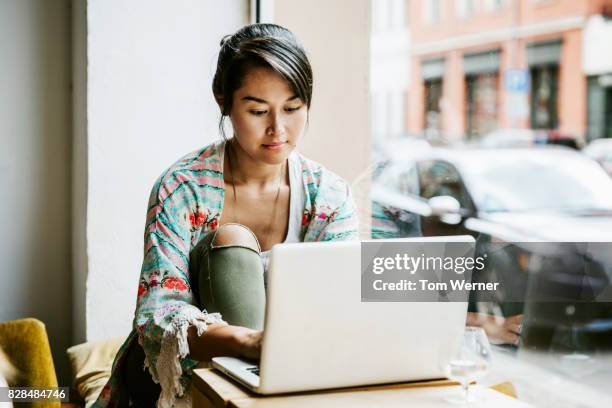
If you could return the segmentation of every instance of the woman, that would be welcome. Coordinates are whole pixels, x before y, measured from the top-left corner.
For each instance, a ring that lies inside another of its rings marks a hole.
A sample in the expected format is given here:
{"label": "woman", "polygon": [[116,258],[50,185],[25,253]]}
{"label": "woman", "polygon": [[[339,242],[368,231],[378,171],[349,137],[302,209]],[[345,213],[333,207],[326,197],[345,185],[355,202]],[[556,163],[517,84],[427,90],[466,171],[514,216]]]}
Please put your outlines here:
{"label": "woman", "polygon": [[[218,355],[259,358],[265,300],[265,274],[270,247],[281,242],[344,240],[357,238],[357,221],[354,203],[346,182],[320,165],[301,156],[294,150],[306,128],[312,93],[312,70],[305,52],[292,33],[276,24],[257,24],[244,27],[222,41],[212,90],[222,113],[220,127],[224,140],[182,158],[161,175],[151,192],[145,231],[145,246],[133,330],[115,359],[112,377],[93,406],[127,406],[130,402],[140,406],[172,407],[188,403],[191,368]],[[225,140],[223,121],[229,116],[234,133],[231,139]]]}

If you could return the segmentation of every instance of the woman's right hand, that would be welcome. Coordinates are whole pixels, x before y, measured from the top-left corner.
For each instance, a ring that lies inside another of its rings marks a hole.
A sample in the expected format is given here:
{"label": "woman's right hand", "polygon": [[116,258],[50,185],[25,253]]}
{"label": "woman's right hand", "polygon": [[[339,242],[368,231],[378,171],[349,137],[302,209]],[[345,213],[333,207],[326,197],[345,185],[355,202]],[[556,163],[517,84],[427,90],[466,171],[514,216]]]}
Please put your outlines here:
{"label": "woman's right hand", "polygon": [[197,360],[204,361],[210,361],[213,357],[222,356],[243,357],[254,360],[258,360],[260,356],[263,332],[244,327],[221,324],[211,324],[201,336],[197,336],[197,332],[195,327],[190,327],[188,331],[188,340],[191,357]]}
{"label": "woman's right hand", "polygon": [[258,331],[243,327],[236,327],[236,331],[237,341],[239,345],[239,349],[240,355],[246,358],[254,360],[259,360],[261,352],[261,348],[263,335],[263,331]]}

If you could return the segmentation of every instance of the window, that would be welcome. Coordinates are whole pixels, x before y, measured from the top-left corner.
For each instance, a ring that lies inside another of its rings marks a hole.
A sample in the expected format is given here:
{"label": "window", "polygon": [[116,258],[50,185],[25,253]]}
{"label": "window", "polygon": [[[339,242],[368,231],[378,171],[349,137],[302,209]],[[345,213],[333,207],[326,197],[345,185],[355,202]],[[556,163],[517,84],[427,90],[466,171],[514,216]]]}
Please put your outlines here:
{"label": "window", "polygon": [[395,191],[407,195],[418,196],[419,192],[419,184],[417,176],[416,165],[409,162],[408,164],[402,163],[399,164],[395,163],[385,171],[378,181],[379,182],[390,187]]}
{"label": "window", "polygon": [[[390,163],[385,169],[384,163],[381,176],[374,178],[376,184],[387,187],[390,191],[418,200],[419,190],[419,184],[416,166],[415,162]],[[394,204],[390,204],[382,201],[373,200],[372,205],[372,214],[386,214],[386,216],[391,218],[401,237],[417,237],[422,236],[420,217],[414,210],[411,205],[398,207]]]}
{"label": "window", "polygon": [[441,19],[441,0],[426,0],[423,2],[424,6],[423,10],[424,12],[424,21],[430,25],[439,23]]}
{"label": "window", "polygon": [[374,0],[372,3],[372,24],[373,32],[381,32],[399,30],[403,29],[405,26],[405,4],[406,0]]}
{"label": "window", "polygon": [[476,0],[456,0],[455,4],[456,10],[456,14],[458,18],[467,18],[475,15],[476,11]]}
{"label": "window", "polygon": [[[511,242],[547,241],[547,247],[564,235],[564,240],[598,240],[598,225],[612,213],[610,197],[612,189],[612,101],[612,21],[610,12],[612,0],[575,1],[541,0],[414,0],[405,2],[406,36],[410,51],[410,70],[388,72],[384,78],[401,86],[406,94],[405,113],[406,136],[399,140],[387,139],[372,151],[373,160],[386,153],[388,158],[402,163],[388,178],[372,180],[372,229],[382,237],[473,235],[476,239],[476,254],[491,254],[492,244],[513,248]],[[469,310],[507,317],[517,314],[527,315],[519,345],[531,355],[520,361],[527,372],[532,363],[536,372],[543,370],[582,390],[592,389],[594,397],[601,389],[600,378],[578,381],[564,368],[565,358],[582,354],[591,365],[601,364],[599,338],[612,339],[612,302],[585,302],[567,307],[548,303],[539,312],[534,286],[551,295],[571,280],[578,283],[575,293],[584,293],[582,283],[591,280],[592,273],[612,269],[602,250],[601,269],[589,246],[581,247],[580,257],[595,262],[587,268],[562,268],[567,250],[560,251],[563,259],[546,265],[544,258],[552,257],[552,251],[532,256],[521,251],[496,252],[493,261],[487,262],[489,278],[502,283],[504,293]],[[391,98],[382,96],[381,119],[392,123]],[[538,399],[548,402],[550,391],[545,387],[535,388],[536,382],[530,382]],[[600,154],[570,149],[602,143]],[[593,3],[585,12],[576,9],[581,3]],[[513,303],[511,297],[520,292],[526,296]],[[568,386],[559,403],[572,396]],[[533,284],[545,276],[552,284]],[[418,186],[408,169],[414,165]],[[564,269],[571,269],[576,275],[569,279]],[[569,148],[551,148],[541,145],[561,145]],[[380,57],[372,65],[386,63]],[[554,214],[554,219],[545,217],[541,214]]]}
{"label": "window", "polygon": [[467,96],[467,133],[470,138],[484,135],[497,128],[497,119],[498,114],[497,103],[498,98],[497,93],[499,78],[498,73],[485,73],[483,74],[471,75],[466,78]]}
{"label": "window", "polygon": [[437,79],[426,80],[424,84],[425,86],[425,129],[427,134],[434,137],[438,135],[442,128],[440,102],[441,102],[443,87],[443,82],[441,78],[435,78]]}
{"label": "window", "polygon": [[492,50],[487,52],[471,54],[465,54],[463,63],[464,71],[466,78],[466,132],[469,138],[484,135],[498,127],[498,95],[500,60],[500,50]]}
{"label": "window", "polygon": [[429,138],[439,138],[442,128],[441,111],[441,103],[443,92],[443,79],[445,67],[445,60],[440,59],[432,59],[423,61],[421,65],[421,75],[424,81],[424,129]]}
{"label": "window", "polygon": [[562,40],[556,40],[547,42],[535,43],[530,44],[527,49],[528,63],[530,68],[531,82],[531,127],[535,129],[556,129],[558,125],[557,107],[558,101],[559,66],[561,58]]}
{"label": "window", "polygon": [[537,6],[542,5],[549,5],[555,2],[555,0],[531,0],[532,3]]}
{"label": "window", "polygon": [[532,67],[531,72],[532,84],[531,107],[531,127],[535,129],[555,129],[558,127],[557,104],[557,88],[559,72],[558,66],[554,65],[544,66]]}
{"label": "window", "polygon": [[404,128],[405,96],[401,89],[396,91],[390,92],[388,96],[390,109],[389,110],[389,130],[391,135],[396,136],[402,136],[404,132]]}
{"label": "window", "polygon": [[490,12],[494,12],[499,10],[503,8],[506,4],[506,0],[486,0],[485,5],[487,11]]}
{"label": "window", "polygon": [[612,138],[612,87],[608,87],[605,92],[606,93],[605,102],[605,137]]}
{"label": "window", "polygon": [[415,195],[419,195],[419,187],[416,169],[415,166],[412,166],[407,169],[401,173],[397,187],[398,191],[403,194],[409,195],[410,194]]}
{"label": "window", "polygon": [[377,1],[372,1],[372,27],[374,32],[381,32],[386,30],[388,25],[388,14],[389,2],[386,0],[381,0]]}
{"label": "window", "polygon": [[391,5],[390,9],[391,13],[390,19],[391,23],[391,28],[395,30],[400,30],[405,28],[405,0],[391,0]]}
{"label": "window", "polygon": [[374,138],[380,140],[387,138],[401,136],[404,132],[405,95],[402,90],[392,91],[388,91],[382,90],[377,92],[373,92],[372,99],[372,122]]}
{"label": "window", "polygon": [[386,103],[385,92],[379,92],[373,92],[371,100],[372,106],[372,121],[371,121],[374,140],[382,140],[385,136],[388,123],[387,122],[387,115],[388,109]]}

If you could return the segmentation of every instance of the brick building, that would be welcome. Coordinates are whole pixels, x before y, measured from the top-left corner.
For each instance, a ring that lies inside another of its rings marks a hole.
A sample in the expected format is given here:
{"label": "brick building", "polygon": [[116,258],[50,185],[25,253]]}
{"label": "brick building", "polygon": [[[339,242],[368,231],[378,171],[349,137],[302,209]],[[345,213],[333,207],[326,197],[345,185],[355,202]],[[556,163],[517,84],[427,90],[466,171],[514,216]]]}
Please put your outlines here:
{"label": "brick building", "polygon": [[612,15],[612,0],[413,0],[408,3],[408,16],[411,44],[410,90],[408,94],[406,125],[409,133],[417,134],[427,130],[439,132],[450,138],[475,138],[497,128],[515,128],[552,129],[580,138],[612,137],[612,24],[607,16]]}

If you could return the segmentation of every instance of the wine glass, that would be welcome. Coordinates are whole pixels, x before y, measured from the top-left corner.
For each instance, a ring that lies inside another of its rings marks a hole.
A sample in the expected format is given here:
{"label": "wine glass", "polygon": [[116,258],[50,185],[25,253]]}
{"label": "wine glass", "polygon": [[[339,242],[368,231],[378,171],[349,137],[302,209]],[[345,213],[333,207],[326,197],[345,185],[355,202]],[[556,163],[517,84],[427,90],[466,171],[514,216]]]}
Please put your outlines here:
{"label": "wine glass", "polygon": [[475,380],[485,374],[491,363],[491,349],[486,334],[482,328],[472,327],[466,327],[461,344],[457,351],[452,355],[448,364],[445,368],[445,373],[448,378],[459,381],[462,386],[463,392],[461,396],[457,396],[445,398],[445,401],[456,404],[465,404],[478,400],[469,394],[469,388],[470,382]]}

